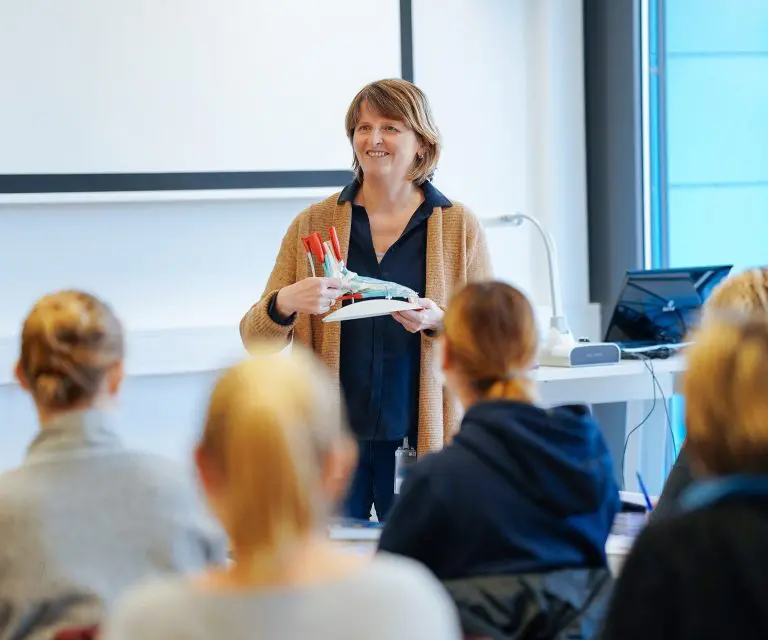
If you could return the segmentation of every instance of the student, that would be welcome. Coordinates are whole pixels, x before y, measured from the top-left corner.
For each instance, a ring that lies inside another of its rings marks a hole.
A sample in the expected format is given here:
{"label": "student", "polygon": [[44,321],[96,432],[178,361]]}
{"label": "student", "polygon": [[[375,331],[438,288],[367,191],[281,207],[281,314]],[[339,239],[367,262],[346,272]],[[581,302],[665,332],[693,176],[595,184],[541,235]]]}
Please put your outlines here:
{"label": "student", "polygon": [[[720,312],[731,310],[747,313],[768,314],[768,267],[750,269],[727,278],[718,285],[704,305],[702,322],[706,322],[709,317]],[[677,459],[671,470],[655,508],[651,513],[650,520],[655,521],[678,513],[678,502],[680,497],[694,481],[694,471],[691,467],[686,444],[684,442]]]}
{"label": "student", "polygon": [[0,638],[49,637],[53,629],[94,624],[128,585],[146,576],[172,572],[199,571],[209,564],[225,562],[226,540],[205,509],[191,477],[156,456],[127,450],[113,428],[113,414],[123,378],[124,339],[121,324],[107,305],[85,292],[64,291],[43,297],[34,306],[23,324],[20,357],[15,371],[22,389],[31,395],[41,427],[19,468],[0,474]]}
{"label": "student", "polygon": [[[244,345],[257,338],[294,339],[312,348],[339,380],[350,423],[359,447],[358,464],[345,505],[346,516],[368,520],[373,504],[380,521],[385,519],[394,496],[396,451],[407,437],[420,455],[439,450],[451,438],[459,419],[451,403],[444,402],[442,388],[432,372],[436,352],[430,334],[440,323],[447,297],[456,285],[491,276],[491,264],[481,223],[467,207],[444,196],[432,183],[441,153],[442,141],[425,94],[412,83],[398,79],[377,80],[362,88],[350,103],[344,124],[353,152],[354,179],[346,188],[301,212],[287,230],[263,295],[239,322]],[[323,323],[321,316],[338,304],[339,281],[312,275],[301,238],[316,231],[326,240],[331,226],[337,229],[343,257],[349,269],[357,274],[396,282],[419,292],[422,309],[340,323]]]}
{"label": "student", "polygon": [[[607,580],[605,545],[620,501],[607,446],[587,407],[573,406],[545,409],[536,404],[536,388],[529,375],[538,351],[538,329],[530,302],[516,288],[500,282],[466,284],[452,299],[445,313],[440,345],[441,369],[447,386],[466,410],[460,429],[449,446],[414,465],[403,480],[402,491],[381,534],[379,549],[419,560],[443,582],[475,577],[542,574],[571,569],[599,569],[600,580]],[[516,617],[529,610],[509,595],[521,591],[519,580],[504,581],[501,599],[509,603],[508,609],[496,611],[497,620],[509,615],[508,628],[514,629]],[[585,606],[593,592],[589,576],[571,572],[559,582]]]}
{"label": "student", "polygon": [[698,479],[680,496],[678,516],[652,522],[639,535],[622,569],[604,632],[604,640],[705,640],[718,638],[759,639],[768,637],[768,571],[768,456],[768,315],[752,316],[713,316],[697,333],[687,355],[688,365],[683,381],[683,394],[686,400],[687,452]]}
{"label": "student", "polygon": [[329,373],[305,348],[294,345],[291,355],[269,355],[265,354],[229,369],[215,384],[195,460],[209,501],[228,533],[233,547],[233,564],[224,569],[211,570],[192,579],[170,579],[142,585],[128,593],[104,628],[103,640],[182,640],[326,638],[332,640],[415,638],[422,640],[459,640],[460,634],[455,610],[439,583],[414,561],[381,555],[374,559],[347,552],[331,543],[326,528],[334,506],[343,495],[357,456],[354,442],[349,436]]}

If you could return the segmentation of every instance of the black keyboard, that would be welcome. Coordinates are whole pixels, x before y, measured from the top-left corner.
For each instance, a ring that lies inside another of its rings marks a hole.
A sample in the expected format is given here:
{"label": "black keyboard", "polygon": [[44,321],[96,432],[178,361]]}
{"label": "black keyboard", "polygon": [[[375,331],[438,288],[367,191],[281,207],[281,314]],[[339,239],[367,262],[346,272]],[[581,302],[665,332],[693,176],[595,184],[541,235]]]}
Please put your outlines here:
{"label": "black keyboard", "polygon": [[634,360],[657,359],[667,359],[675,355],[677,350],[664,346],[659,346],[647,350],[639,351],[621,351],[621,360]]}

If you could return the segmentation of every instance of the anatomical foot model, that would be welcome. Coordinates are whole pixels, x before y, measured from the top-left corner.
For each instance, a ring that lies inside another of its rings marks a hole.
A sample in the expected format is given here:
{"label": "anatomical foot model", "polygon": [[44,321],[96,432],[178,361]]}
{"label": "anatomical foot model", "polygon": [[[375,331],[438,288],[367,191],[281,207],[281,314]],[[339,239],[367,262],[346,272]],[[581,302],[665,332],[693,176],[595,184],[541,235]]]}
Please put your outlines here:
{"label": "anatomical foot model", "polygon": [[419,298],[418,294],[410,288],[395,283],[374,278],[361,276],[347,268],[342,258],[339,241],[335,228],[330,227],[330,241],[322,241],[320,235],[316,232],[302,238],[302,242],[306,250],[311,269],[312,275],[316,275],[313,255],[323,266],[324,276],[337,278],[341,279],[341,300],[352,299],[350,300],[383,299],[390,300],[394,298],[403,298],[414,304],[418,304]]}

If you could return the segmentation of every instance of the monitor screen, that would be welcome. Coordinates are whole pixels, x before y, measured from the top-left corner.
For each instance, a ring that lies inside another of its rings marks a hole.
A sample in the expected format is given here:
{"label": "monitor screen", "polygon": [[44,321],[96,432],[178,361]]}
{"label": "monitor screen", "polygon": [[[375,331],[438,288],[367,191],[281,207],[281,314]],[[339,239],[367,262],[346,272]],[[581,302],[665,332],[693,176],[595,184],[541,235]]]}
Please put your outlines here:
{"label": "monitor screen", "polygon": [[703,302],[707,300],[715,286],[728,275],[732,266],[722,266],[632,271],[628,272],[606,333],[605,341],[638,344],[672,344],[685,342],[690,331],[696,327]]}

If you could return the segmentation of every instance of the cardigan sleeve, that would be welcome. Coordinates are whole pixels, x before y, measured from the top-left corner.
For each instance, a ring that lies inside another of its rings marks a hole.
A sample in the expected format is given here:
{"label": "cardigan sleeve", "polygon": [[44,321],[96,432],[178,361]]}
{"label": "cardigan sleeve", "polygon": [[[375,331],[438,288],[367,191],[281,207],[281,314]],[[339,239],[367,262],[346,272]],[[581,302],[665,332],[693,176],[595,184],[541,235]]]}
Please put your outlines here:
{"label": "cardigan sleeve", "polygon": [[[474,213],[462,204],[462,210],[466,220],[465,227],[466,256],[464,266],[465,282],[488,280],[493,277],[492,264],[484,230],[480,221]],[[435,338],[439,333],[434,330],[426,330],[422,333],[430,338]],[[447,305],[440,305],[441,309],[445,312]]]}
{"label": "cardigan sleeve", "polygon": [[467,218],[467,259],[466,272],[467,282],[488,280],[493,278],[493,269],[486,237],[482,224],[475,214],[469,210],[465,208],[465,214]]}
{"label": "cardigan sleeve", "polygon": [[276,260],[261,298],[246,313],[241,320],[239,326],[241,340],[246,348],[255,340],[263,339],[282,340],[287,342],[291,337],[295,323],[295,315],[285,321],[279,322],[270,313],[270,307],[279,290],[296,282],[297,278],[297,246],[302,215],[298,215],[293,221],[284,235]]}

